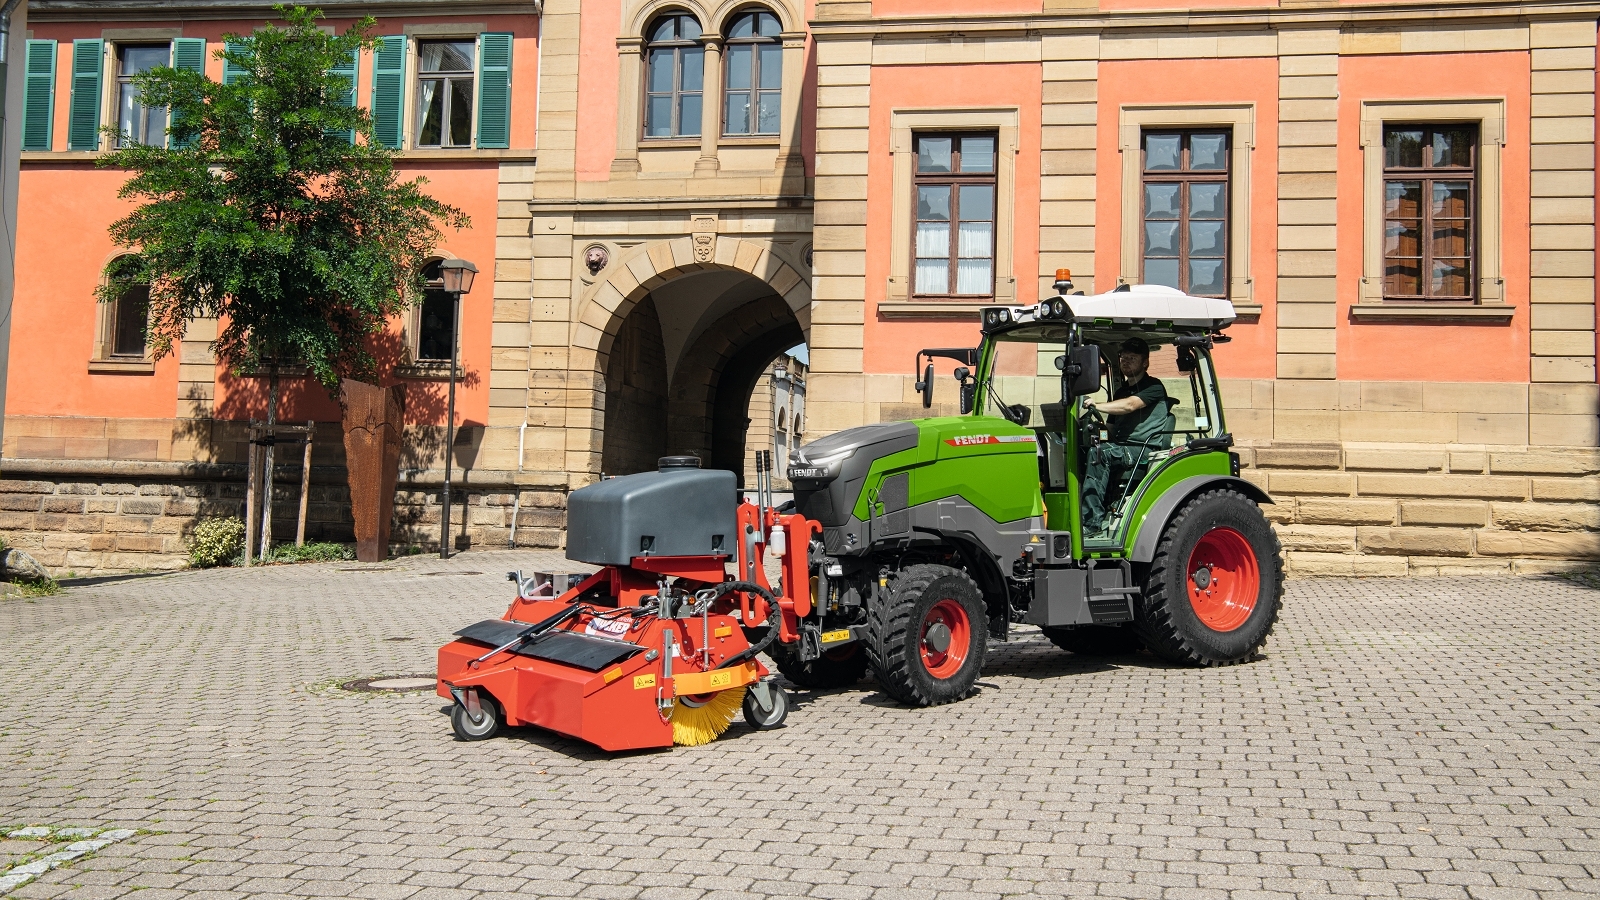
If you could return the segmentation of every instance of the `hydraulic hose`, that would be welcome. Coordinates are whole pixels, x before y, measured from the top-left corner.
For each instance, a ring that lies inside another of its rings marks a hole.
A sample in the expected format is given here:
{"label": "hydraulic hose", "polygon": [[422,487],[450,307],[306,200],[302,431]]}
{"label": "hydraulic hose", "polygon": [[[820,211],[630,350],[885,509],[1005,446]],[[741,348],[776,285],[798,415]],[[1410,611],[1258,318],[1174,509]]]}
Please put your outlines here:
{"label": "hydraulic hose", "polygon": [[725,660],[716,668],[725,669],[742,663],[768,648],[777,637],[779,632],[779,624],[777,620],[781,613],[770,591],[752,582],[745,581],[722,582],[714,587],[715,597],[719,598],[732,591],[743,591],[756,594],[766,605],[766,616],[769,624],[766,636],[747,649]]}

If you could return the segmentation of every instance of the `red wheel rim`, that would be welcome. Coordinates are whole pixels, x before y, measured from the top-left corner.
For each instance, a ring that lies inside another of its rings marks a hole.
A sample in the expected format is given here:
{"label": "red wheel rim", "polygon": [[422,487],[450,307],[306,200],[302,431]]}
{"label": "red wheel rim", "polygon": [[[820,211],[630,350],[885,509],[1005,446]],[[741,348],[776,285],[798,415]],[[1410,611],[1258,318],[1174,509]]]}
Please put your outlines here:
{"label": "red wheel rim", "polygon": [[929,610],[921,625],[919,646],[923,664],[931,676],[938,679],[952,678],[961,668],[970,652],[971,640],[971,625],[966,610],[954,599],[941,599]]}
{"label": "red wheel rim", "polygon": [[1189,598],[1194,612],[1202,624],[1217,632],[1228,632],[1238,629],[1247,621],[1257,605],[1260,587],[1260,571],[1256,556],[1247,539],[1239,532],[1231,528],[1217,527],[1203,535],[1192,551],[1185,571]]}

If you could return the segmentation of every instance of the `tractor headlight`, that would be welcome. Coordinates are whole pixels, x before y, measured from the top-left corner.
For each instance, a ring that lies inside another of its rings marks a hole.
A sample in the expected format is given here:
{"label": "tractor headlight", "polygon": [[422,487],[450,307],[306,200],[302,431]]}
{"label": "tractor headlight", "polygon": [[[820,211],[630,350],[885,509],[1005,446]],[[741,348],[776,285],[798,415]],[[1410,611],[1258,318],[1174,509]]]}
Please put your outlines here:
{"label": "tractor headlight", "polygon": [[830,481],[840,474],[844,461],[855,451],[855,446],[825,456],[809,457],[801,451],[796,452],[788,470],[788,476],[791,481]]}

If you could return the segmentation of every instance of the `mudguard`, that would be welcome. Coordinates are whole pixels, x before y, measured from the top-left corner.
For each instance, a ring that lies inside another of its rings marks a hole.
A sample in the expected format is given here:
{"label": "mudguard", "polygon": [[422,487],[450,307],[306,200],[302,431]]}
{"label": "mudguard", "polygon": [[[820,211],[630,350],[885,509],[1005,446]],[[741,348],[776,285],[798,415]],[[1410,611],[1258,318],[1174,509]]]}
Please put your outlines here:
{"label": "mudguard", "polygon": [[1161,535],[1170,519],[1185,502],[1202,491],[1210,488],[1227,487],[1235,490],[1258,503],[1270,504],[1274,502],[1267,493],[1257,486],[1241,478],[1222,475],[1199,475],[1184,479],[1171,487],[1151,506],[1143,520],[1129,558],[1136,562],[1149,562],[1153,560]]}

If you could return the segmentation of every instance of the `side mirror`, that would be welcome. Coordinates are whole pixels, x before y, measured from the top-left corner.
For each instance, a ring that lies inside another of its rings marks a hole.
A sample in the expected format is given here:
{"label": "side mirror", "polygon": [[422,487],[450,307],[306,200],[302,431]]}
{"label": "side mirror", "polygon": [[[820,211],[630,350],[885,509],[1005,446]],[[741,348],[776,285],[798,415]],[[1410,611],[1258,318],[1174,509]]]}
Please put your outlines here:
{"label": "side mirror", "polygon": [[915,383],[915,387],[922,395],[922,404],[925,409],[932,407],[934,386],[934,367],[931,362],[926,366],[922,381]]}
{"label": "side mirror", "polygon": [[959,385],[960,413],[964,415],[969,414],[974,407],[975,391],[975,381],[971,380],[971,374],[969,369],[965,367],[957,367],[953,373]]}
{"label": "side mirror", "polygon": [[1094,393],[1099,390],[1101,381],[1101,359],[1099,349],[1095,346],[1089,345],[1073,349],[1063,371],[1070,379],[1067,386],[1067,394],[1073,398]]}

